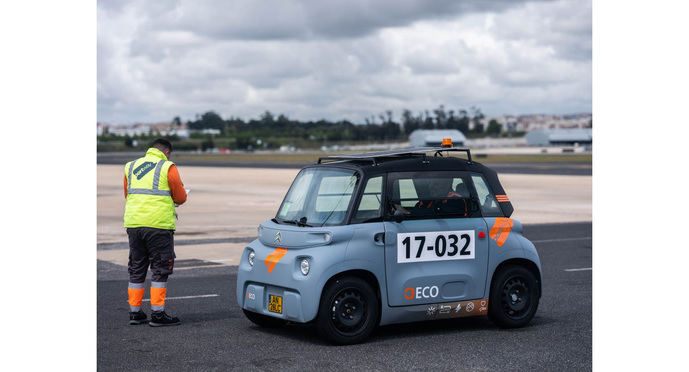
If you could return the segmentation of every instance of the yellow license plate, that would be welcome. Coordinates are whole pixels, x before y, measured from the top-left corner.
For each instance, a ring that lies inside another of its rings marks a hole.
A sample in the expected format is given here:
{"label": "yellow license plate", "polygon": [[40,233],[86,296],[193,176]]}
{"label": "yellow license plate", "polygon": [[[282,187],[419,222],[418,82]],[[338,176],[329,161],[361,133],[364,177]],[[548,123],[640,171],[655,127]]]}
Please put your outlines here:
{"label": "yellow license plate", "polygon": [[268,295],[270,296],[268,306],[268,310],[271,312],[282,314],[282,298],[281,296],[273,295]]}

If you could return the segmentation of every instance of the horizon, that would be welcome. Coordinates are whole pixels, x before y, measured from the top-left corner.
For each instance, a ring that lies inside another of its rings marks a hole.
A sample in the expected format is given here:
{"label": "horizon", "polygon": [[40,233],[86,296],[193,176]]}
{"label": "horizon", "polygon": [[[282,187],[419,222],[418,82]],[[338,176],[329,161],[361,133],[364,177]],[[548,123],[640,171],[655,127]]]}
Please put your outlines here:
{"label": "horizon", "polygon": [[[532,116],[553,116],[560,117],[582,115],[587,115],[592,116],[592,112],[570,112],[561,114],[555,113],[538,113],[516,114],[504,114],[496,115],[483,113],[485,120],[489,118],[504,117],[511,116],[517,118]],[[149,122],[140,121],[125,123],[116,123],[97,120],[97,124],[119,126],[150,125],[167,124],[172,122],[177,115],[168,120],[147,121]],[[302,122],[309,122],[328,121],[333,123],[344,122],[349,122],[356,125],[366,125],[365,121],[359,122],[347,119],[348,118],[334,120],[323,118],[312,120],[304,120],[290,117],[285,115],[290,120]],[[248,123],[250,120],[260,120],[260,114],[250,118],[243,118],[235,116],[230,116],[226,117],[213,110],[210,110],[203,113],[214,112],[222,117],[223,120],[237,119]],[[192,122],[196,119],[196,115],[200,116],[204,114],[195,114],[194,119],[179,117],[182,123]],[[393,122],[401,123],[401,114],[397,117],[393,114]],[[276,117],[283,114],[266,110]],[[378,116],[373,124],[380,124]],[[433,110],[428,110],[431,115]],[[380,113],[385,114],[384,111]],[[417,112],[412,114],[419,114]]]}

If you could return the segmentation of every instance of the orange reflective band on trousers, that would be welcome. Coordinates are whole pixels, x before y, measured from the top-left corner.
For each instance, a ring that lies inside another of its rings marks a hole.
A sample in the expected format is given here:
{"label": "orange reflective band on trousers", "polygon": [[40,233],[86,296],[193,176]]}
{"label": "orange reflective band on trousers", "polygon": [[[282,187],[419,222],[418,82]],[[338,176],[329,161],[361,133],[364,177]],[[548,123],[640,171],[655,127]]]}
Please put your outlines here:
{"label": "orange reflective band on trousers", "polygon": [[131,281],[128,285],[128,300],[130,307],[130,311],[135,312],[139,311],[141,306],[144,293],[144,283],[131,283]]}
{"label": "orange reflective band on trousers", "polygon": [[142,301],[144,294],[144,288],[136,289],[128,288],[129,301],[129,305],[133,307],[140,307],[142,303]]}
{"label": "orange reflective band on trousers", "polygon": [[166,282],[151,282],[151,294],[150,292],[151,299],[151,309],[154,311],[159,311],[164,310],[165,301],[166,295]]}

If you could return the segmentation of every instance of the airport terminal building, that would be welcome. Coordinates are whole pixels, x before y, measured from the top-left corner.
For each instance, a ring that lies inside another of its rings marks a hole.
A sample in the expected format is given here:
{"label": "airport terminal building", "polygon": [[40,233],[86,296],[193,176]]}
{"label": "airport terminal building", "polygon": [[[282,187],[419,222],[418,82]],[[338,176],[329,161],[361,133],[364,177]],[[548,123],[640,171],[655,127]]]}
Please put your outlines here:
{"label": "airport terminal building", "polygon": [[425,130],[417,129],[412,132],[409,137],[410,145],[413,147],[436,147],[441,146],[442,140],[445,138],[450,138],[454,146],[463,146],[466,140],[465,136],[460,131],[455,129],[447,130]]}
{"label": "airport terminal building", "polygon": [[532,146],[549,146],[568,145],[572,146],[577,144],[582,145],[588,145],[592,144],[592,128],[573,128],[571,129],[549,129],[535,130],[527,133],[525,137],[528,144]]}

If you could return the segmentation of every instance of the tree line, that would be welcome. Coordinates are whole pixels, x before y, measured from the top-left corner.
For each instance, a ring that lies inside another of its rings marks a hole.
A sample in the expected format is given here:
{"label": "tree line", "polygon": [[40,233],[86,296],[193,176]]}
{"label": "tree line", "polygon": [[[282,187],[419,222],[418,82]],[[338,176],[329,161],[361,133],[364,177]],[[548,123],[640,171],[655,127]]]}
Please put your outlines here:
{"label": "tree line", "polygon": [[[479,108],[473,107],[469,110],[447,110],[441,105],[432,111],[426,110],[417,113],[404,109],[398,122],[394,117],[393,112],[389,110],[378,115],[365,118],[363,123],[356,124],[348,120],[332,121],[323,119],[316,121],[303,121],[291,119],[283,114],[275,115],[269,111],[265,111],[259,118],[245,121],[240,118],[232,117],[224,119],[213,110],[197,116],[194,120],[190,120],[186,122],[188,129],[193,130],[215,129],[219,131],[221,136],[269,138],[270,137],[281,137],[300,138],[312,140],[343,141],[376,141],[403,140],[407,138],[410,133],[417,129],[456,129],[466,134],[485,132],[483,120],[485,117]],[[179,117],[174,117],[172,127],[180,127],[182,123]],[[489,126],[498,124],[498,134],[500,130],[499,124],[491,122]]]}
{"label": "tree line", "polygon": [[[213,110],[197,115],[194,119],[183,122],[179,116],[173,118],[169,129],[178,130],[185,126],[190,132],[190,138],[182,138],[173,132],[165,136],[174,142],[177,149],[186,150],[206,150],[215,148],[238,149],[274,149],[284,145],[302,148],[311,148],[340,143],[403,141],[407,140],[410,133],[418,129],[457,129],[469,137],[500,134],[503,128],[495,119],[484,125],[485,116],[479,108],[453,110],[441,105],[435,109],[419,111],[415,113],[410,110],[403,110],[397,119],[390,110],[365,118],[362,123],[354,123],[348,120],[332,121],[323,119],[315,121],[304,121],[291,119],[283,114],[276,115],[267,110],[257,118],[246,120],[236,117],[223,118]],[[160,134],[156,132],[132,137],[126,136],[122,137],[107,133],[98,138],[99,151],[117,151],[141,147]]]}

